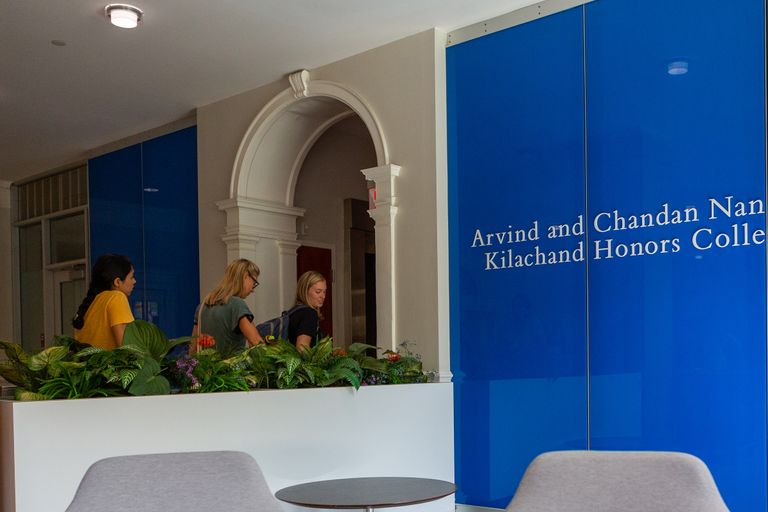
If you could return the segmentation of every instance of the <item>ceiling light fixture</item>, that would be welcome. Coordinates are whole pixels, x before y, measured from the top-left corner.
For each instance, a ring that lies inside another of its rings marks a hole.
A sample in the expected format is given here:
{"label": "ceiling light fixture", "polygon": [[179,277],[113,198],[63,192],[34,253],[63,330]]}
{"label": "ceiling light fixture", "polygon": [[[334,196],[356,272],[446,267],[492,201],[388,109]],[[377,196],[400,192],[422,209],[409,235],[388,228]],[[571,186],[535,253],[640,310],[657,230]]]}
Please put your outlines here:
{"label": "ceiling light fixture", "polygon": [[135,6],[127,4],[110,4],[105,7],[105,15],[113,25],[123,28],[135,28],[142,19],[143,15],[143,11]]}

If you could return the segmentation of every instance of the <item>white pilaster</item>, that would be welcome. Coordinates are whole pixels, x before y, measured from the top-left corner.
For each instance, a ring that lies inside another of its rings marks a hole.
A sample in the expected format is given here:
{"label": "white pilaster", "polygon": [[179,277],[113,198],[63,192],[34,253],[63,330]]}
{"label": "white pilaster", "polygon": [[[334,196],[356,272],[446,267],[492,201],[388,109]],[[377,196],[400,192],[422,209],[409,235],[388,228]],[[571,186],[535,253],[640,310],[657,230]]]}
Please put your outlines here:
{"label": "white pilaster", "polygon": [[279,257],[279,279],[280,295],[279,300],[281,310],[286,310],[294,305],[297,279],[297,250],[302,244],[296,241],[281,240],[276,242],[278,247]]}
{"label": "white pilaster", "polygon": [[397,336],[396,306],[395,302],[396,292],[396,280],[395,233],[396,225],[395,220],[398,208],[395,181],[401,170],[400,166],[389,164],[362,170],[367,180],[375,182],[376,192],[375,208],[367,211],[375,223],[376,263],[377,338],[377,345],[381,347],[396,350],[398,341]]}

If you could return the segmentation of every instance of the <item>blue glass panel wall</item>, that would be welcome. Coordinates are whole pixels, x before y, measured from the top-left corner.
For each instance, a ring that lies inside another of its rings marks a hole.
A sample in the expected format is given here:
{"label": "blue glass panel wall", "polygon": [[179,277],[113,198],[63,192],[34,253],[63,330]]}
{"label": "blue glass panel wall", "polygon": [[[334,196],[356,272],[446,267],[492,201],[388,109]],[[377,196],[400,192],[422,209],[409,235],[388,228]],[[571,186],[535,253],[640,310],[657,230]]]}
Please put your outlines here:
{"label": "blue glass panel wall", "polygon": [[89,160],[89,207],[91,260],[106,252],[116,252],[128,255],[136,268],[138,282],[130,299],[135,317],[156,323],[170,338],[190,334],[193,313],[199,297],[199,274],[196,127],[191,127]]}
{"label": "blue glass panel wall", "polygon": [[587,443],[585,309],[586,279],[583,237],[584,190],[582,10],[573,10],[448,48],[449,148],[449,179],[451,266],[452,369],[455,383],[457,502],[505,508],[529,461],[542,450],[585,448]]}
{"label": "blue glass panel wall", "polygon": [[143,143],[143,174],[146,280],[146,318],[158,325],[168,336],[175,337],[187,335],[191,332],[192,319],[199,296],[199,281],[196,128],[191,127]]}
{"label": "blue glass panel wall", "polygon": [[[586,6],[448,48],[449,180],[452,364],[456,385],[456,465],[459,503],[504,507],[532,456],[542,451],[563,448],[678,450],[696,454],[709,465],[730,510],[766,510],[766,270],[765,232],[766,166],[764,1],[756,0],[736,2],[596,0]],[[509,261],[545,245],[573,246],[584,243],[585,259],[575,263],[507,268]],[[560,223],[571,229],[568,237],[504,242],[521,228],[523,239],[538,219],[538,229]],[[582,212],[584,223],[570,224]]]}
{"label": "blue glass panel wall", "polygon": [[[766,510],[766,318],[765,245],[754,241],[755,230],[765,230],[764,212],[741,216],[740,202],[765,199],[764,11],[762,1],[723,2],[694,0],[601,0],[586,6],[586,73],[587,77],[588,207],[590,218],[589,304],[591,447],[597,449],[679,450],[696,454],[708,464],[731,511]],[[632,215],[651,214],[638,228],[632,229]]]}
{"label": "blue glass panel wall", "polygon": [[129,258],[134,265],[137,281],[129,301],[136,318],[143,318],[144,288],[143,226],[141,163],[141,145],[136,145],[89,160],[88,165],[89,199],[89,240],[91,265],[101,254],[112,253],[123,254]]}

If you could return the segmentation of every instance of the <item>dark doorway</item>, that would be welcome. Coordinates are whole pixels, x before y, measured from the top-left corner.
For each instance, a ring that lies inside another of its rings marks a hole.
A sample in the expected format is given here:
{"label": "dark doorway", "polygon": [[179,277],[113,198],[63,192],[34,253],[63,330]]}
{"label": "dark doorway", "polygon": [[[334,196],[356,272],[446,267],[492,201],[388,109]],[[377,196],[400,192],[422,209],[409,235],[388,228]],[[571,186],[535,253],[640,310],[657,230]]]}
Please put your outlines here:
{"label": "dark doorway", "polygon": [[360,342],[376,345],[377,340],[376,331],[375,248],[375,238],[374,223],[367,211],[369,206],[368,202],[356,199],[345,199],[345,223],[347,239],[346,247],[349,252],[351,329],[348,336],[351,343]]}
{"label": "dark doorway", "polygon": [[326,298],[321,311],[323,318],[320,322],[321,331],[329,336],[333,336],[333,319],[332,288],[333,284],[332,253],[330,249],[308,246],[300,246],[297,251],[297,277],[302,275],[306,271],[313,270],[319,272],[326,277],[327,289]]}

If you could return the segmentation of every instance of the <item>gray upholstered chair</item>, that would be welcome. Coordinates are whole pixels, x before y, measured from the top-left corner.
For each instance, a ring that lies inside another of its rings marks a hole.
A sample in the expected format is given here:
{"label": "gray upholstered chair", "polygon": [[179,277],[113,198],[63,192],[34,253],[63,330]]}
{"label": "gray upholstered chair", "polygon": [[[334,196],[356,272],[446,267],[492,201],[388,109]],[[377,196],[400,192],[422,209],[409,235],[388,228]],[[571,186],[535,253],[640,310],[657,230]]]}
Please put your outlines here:
{"label": "gray upholstered chair", "polygon": [[247,453],[231,451],[213,451],[122,456],[103,459],[92,464],[85,474],[67,512],[134,512],[138,510],[145,512],[192,512],[215,511],[240,512],[250,511],[269,512],[282,512],[282,508],[268,487],[262,473],[255,460]]}
{"label": "gray upholstered chair", "polygon": [[546,452],[535,458],[528,467],[506,512],[728,512],[708,467],[698,458],[689,454],[674,452],[568,451]]}

